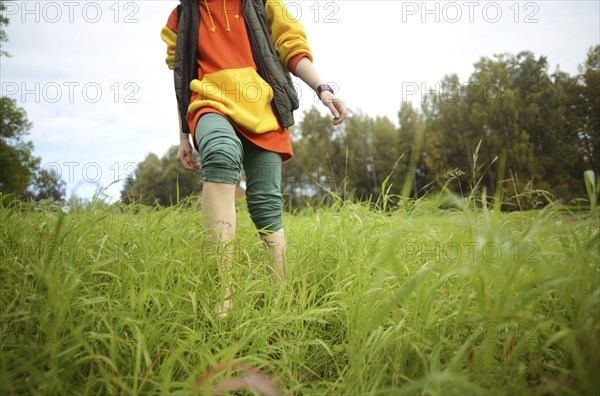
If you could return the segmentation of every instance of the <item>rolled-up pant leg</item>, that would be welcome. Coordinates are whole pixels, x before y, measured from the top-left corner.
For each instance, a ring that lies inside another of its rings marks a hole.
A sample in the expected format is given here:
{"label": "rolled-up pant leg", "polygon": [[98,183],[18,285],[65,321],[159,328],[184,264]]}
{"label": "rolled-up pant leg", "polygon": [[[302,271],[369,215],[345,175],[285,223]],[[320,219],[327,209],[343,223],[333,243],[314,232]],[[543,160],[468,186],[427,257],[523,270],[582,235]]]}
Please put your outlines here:
{"label": "rolled-up pant leg", "polygon": [[278,231],[283,227],[282,220],[282,215],[283,205],[281,191],[281,183],[282,159],[281,154],[265,150],[255,145],[242,136],[242,141],[244,148],[244,152],[243,163],[246,176],[246,192],[248,209],[252,220],[259,231],[265,233],[270,233]]}
{"label": "rolled-up pant leg", "polygon": [[235,184],[238,182],[243,158],[243,147],[241,141],[231,123],[224,117],[218,114],[209,113],[201,116],[196,128],[195,137],[200,152],[201,168],[201,177],[203,181]]}

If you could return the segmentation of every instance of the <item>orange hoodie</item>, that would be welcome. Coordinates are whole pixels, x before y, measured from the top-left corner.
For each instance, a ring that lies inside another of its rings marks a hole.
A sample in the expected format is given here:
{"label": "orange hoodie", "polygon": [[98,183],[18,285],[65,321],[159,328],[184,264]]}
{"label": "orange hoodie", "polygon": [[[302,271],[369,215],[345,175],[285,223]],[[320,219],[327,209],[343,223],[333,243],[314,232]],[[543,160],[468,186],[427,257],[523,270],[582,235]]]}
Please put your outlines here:
{"label": "orange hoodie", "polygon": [[[194,136],[197,122],[201,115],[207,113],[217,113],[226,116],[241,134],[258,146],[270,151],[281,153],[284,161],[290,158],[293,154],[288,130],[282,130],[271,105],[273,94],[271,87],[258,75],[241,10],[241,0],[199,0],[200,12],[198,78],[189,84],[193,92],[188,110],[187,119],[193,138],[194,145],[197,149]],[[290,14],[281,0],[267,0],[265,5],[272,41],[283,65],[293,73],[299,60],[305,57],[312,61],[312,54],[306,40],[306,35],[301,23]],[[168,18],[167,25],[162,29],[161,36],[167,45],[167,55],[166,62],[171,70],[173,66],[178,20],[176,7]]]}

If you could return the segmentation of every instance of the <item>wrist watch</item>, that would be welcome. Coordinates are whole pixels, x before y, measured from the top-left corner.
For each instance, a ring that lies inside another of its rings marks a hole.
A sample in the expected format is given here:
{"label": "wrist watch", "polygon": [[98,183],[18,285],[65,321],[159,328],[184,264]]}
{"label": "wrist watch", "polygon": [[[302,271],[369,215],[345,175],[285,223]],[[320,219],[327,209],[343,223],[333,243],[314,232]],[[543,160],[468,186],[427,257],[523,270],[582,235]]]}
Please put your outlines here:
{"label": "wrist watch", "polygon": [[321,93],[325,91],[328,91],[334,94],[334,91],[332,87],[331,87],[327,84],[322,84],[318,86],[315,91],[320,98]]}

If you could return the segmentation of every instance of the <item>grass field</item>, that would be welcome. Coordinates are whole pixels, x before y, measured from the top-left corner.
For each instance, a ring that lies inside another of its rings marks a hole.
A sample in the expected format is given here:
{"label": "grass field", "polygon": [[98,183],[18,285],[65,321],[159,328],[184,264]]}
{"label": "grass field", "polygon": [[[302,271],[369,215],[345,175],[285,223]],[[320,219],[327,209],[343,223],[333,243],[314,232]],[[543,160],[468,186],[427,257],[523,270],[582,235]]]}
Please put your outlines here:
{"label": "grass field", "polygon": [[226,321],[217,320],[213,312],[220,293],[216,260],[206,243],[198,210],[181,206],[164,209],[99,205],[62,214],[61,209],[13,202],[0,208],[1,237],[0,268],[2,342],[0,377],[0,394],[208,394],[243,385],[242,394],[264,393],[350,395],[518,394],[523,395],[599,394],[600,388],[600,242],[598,217],[551,206],[541,211],[504,213],[485,208],[440,210],[435,200],[421,200],[408,208],[389,213],[342,201],[327,209],[309,209],[284,216],[288,245],[288,282],[275,294],[264,266],[266,261],[247,212],[240,208],[234,270],[237,284],[234,307]]}

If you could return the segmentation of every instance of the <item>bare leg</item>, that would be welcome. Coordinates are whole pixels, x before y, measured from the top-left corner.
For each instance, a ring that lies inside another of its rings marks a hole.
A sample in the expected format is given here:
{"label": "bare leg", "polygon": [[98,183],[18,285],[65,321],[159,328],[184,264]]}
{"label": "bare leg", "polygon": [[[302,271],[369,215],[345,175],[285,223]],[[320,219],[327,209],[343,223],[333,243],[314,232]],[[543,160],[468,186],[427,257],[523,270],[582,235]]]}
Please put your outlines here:
{"label": "bare leg", "polygon": [[281,229],[269,235],[264,235],[260,238],[265,242],[268,251],[269,263],[267,268],[274,284],[278,287],[286,280],[285,265],[285,258],[286,242],[283,229]]}
{"label": "bare leg", "polygon": [[235,236],[236,222],[236,217],[234,196],[235,192],[235,185],[223,183],[203,182],[202,208],[204,225],[212,242],[216,249],[216,253],[220,266],[223,299],[216,309],[217,316],[221,319],[227,317],[227,310],[231,307],[232,303],[229,297],[233,290],[233,284],[231,272],[231,268],[233,259],[233,246],[232,242]]}

